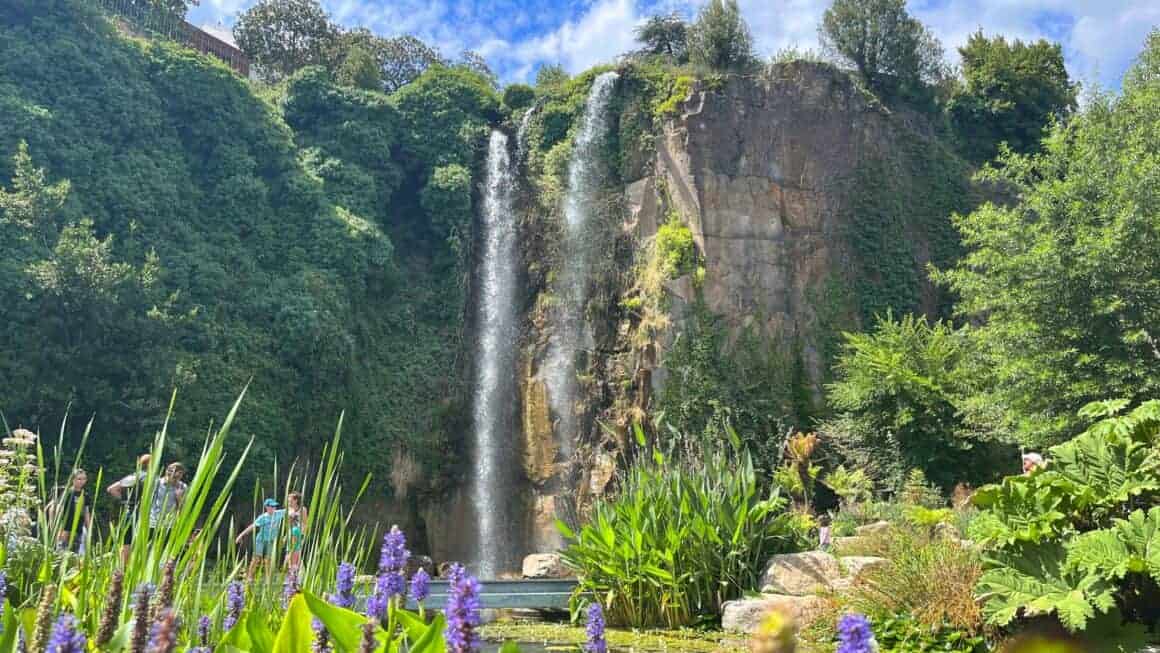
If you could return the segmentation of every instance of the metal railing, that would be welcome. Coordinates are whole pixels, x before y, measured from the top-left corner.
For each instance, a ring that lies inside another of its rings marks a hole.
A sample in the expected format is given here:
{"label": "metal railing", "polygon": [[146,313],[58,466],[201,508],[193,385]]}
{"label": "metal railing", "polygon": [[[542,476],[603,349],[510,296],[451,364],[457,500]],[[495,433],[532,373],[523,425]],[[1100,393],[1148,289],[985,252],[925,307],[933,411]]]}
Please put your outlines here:
{"label": "metal railing", "polygon": [[219,39],[186,21],[183,16],[159,7],[150,0],[90,0],[106,12],[114,15],[125,21],[133,30],[145,36],[168,39],[184,44],[200,52],[211,55],[225,62],[239,74],[248,78],[250,68],[248,59],[243,52],[234,46]]}

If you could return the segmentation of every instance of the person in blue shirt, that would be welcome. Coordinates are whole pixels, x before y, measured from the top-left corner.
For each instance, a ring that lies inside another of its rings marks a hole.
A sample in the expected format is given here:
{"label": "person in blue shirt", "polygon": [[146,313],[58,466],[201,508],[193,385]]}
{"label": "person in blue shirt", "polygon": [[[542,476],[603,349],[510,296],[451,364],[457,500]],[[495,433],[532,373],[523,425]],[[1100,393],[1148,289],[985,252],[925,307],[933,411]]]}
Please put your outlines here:
{"label": "person in blue shirt", "polygon": [[279,509],[279,502],[272,498],[267,498],[264,502],[264,512],[256,518],[254,522],[238,534],[235,543],[240,545],[244,537],[254,532],[254,542],[253,557],[247,575],[247,580],[252,581],[259,565],[266,564],[269,571],[285,513],[285,509]]}

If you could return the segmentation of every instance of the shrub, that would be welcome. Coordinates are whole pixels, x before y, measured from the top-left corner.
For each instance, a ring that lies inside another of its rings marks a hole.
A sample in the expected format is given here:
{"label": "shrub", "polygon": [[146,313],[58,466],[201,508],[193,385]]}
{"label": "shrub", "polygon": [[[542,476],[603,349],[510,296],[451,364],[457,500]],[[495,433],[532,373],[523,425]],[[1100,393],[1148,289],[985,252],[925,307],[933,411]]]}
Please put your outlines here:
{"label": "shrub", "polygon": [[977,584],[988,622],[1004,627],[1022,617],[1053,615],[1072,632],[1112,626],[1122,638],[1140,637],[1144,624],[1160,625],[1160,448],[1157,441],[1160,430],[1160,401],[1148,401],[1124,415],[1127,400],[1092,403],[1079,412],[1085,418],[1104,418],[1071,441],[1050,449],[1047,467],[979,489],[973,501],[983,510],[970,526],[972,536],[990,547],[986,572]]}
{"label": "shrub", "polygon": [[674,117],[678,112],[679,105],[689,97],[693,90],[695,81],[693,77],[686,75],[681,75],[675,79],[672,85],[671,91],[666,99],[658,104],[654,112],[657,117],[661,118]]}
{"label": "shrub", "polygon": [[901,614],[908,614],[928,628],[939,629],[949,627],[973,634],[981,632],[983,624],[982,614],[974,596],[974,586],[983,571],[979,554],[971,549],[930,534],[927,530],[897,526],[880,538],[878,554],[890,560],[889,565],[866,571],[855,585],[849,599],[850,606],[876,619],[889,619]]}
{"label": "shrub", "polygon": [[662,261],[663,269],[668,278],[675,278],[691,271],[696,260],[696,255],[692,231],[678,219],[671,219],[659,227],[655,237],[659,255]]}
{"label": "shrub", "polygon": [[[671,458],[656,450],[643,450],[621,479],[618,495],[597,501],[587,522],[575,532],[560,524],[568,543],[562,557],[580,576],[577,596],[595,596],[604,603],[608,620],[622,625],[675,627],[689,625],[699,617],[716,614],[724,601],[739,596],[744,590],[758,586],[763,566],[771,554],[797,549],[803,542],[802,524],[784,510],[786,502],[776,491],[762,492],[751,458],[733,433],[731,450],[707,452],[700,461]],[[638,426],[637,439],[643,448],[644,436]]]}

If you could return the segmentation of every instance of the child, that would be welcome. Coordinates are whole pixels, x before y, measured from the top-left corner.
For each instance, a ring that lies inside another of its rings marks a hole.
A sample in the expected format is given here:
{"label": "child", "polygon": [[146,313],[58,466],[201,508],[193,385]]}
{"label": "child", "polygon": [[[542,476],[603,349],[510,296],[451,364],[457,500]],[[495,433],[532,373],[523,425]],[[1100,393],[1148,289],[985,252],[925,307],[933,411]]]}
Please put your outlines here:
{"label": "child", "polygon": [[819,550],[823,552],[829,552],[832,546],[831,535],[831,519],[829,514],[824,514],[819,517]]}
{"label": "child", "polygon": [[303,546],[305,539],[305,531],[307,516],[307,509],[302,503],[302,498],[300,493],[296,491],[288,495],[288,506],[286,510],[286,515],[290,528],[288,546],[287,568],[292,572],[296,572],[300,566]]}
{"label": "child", "polygon": [[271,562],[283,518],[286,510],[280,510],[277,500],[268,497],[264,502],[264,512],[256,518],[254,522],[237,535],[235,543],[240,545],[243,538],[250,533],[254,531],[254,555],[247,574],[247,580],[252,581],[259,564]]}

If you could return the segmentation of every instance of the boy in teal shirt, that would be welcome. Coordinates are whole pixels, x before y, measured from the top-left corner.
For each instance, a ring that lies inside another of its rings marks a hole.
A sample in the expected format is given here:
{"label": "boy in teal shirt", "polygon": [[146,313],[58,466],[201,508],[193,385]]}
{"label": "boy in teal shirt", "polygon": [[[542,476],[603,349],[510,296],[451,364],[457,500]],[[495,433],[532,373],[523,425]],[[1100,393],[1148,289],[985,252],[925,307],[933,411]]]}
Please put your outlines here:
{"label": "boy in teal shirt", "polygon": [[235,543],[240,545],[243,538],[250,533],[254,532],[254,555],[247,576],[247,580],[253,580],[257,567],[264,562],[271,562],[285,513],[285,509],[280,509],[277,500],[268,497],[264,502],[264,512],[256,518],[254,522],[237,535]]}

